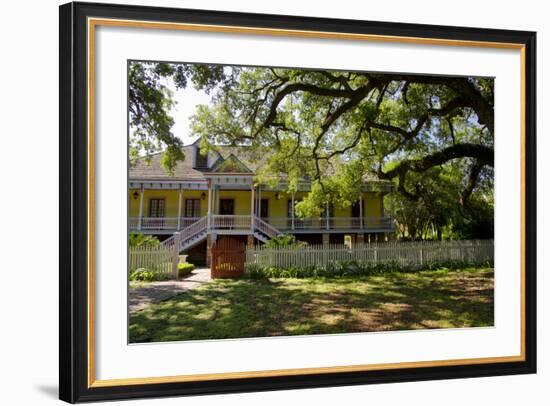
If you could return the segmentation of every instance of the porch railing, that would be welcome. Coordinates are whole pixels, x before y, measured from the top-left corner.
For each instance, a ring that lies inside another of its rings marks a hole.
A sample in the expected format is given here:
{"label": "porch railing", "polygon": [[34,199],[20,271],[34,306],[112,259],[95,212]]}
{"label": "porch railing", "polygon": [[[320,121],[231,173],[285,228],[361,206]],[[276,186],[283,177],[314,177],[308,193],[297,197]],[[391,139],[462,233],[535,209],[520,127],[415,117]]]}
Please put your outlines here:
{"label": "porch railing", "polygon": [[210,229],[219,230],[249,230],[251,227],[251,223],[252,217],[249,215],[211,215]]}
{"label": "porch railing", "polygon": [[362,218],[354,217],[325,217],[311,218],[270,217],[262,219],[273,226],[280,230],[296,230],[300,231],[307,230],[363,230],[367,231],[372,230],[391,230],[393,227],[393,221],[391,217],[366,217]]}
{"label": "porch railing", "polygon": [[174,230],[183,229],[198,221],[201,217],[180,217],[178,222],[178,217],[141,217],[141,229],[140,226],[140,222],[138,217],[131,217],[129,220],[129,226],[131,230]]}
{"label": "porch railing", "polygon": [[[309,218],[273,217],[261,218],[261,220],[276,229],[283,231],[296,231],[351,230],[378,231],[384,230],[391,231],[393,228],[393,221],[391,217],[369,217],[358,218],[360,217],[325,217]],[[178,222],[178,217],[167,217],[161,218],[143,217],[141,220],[141,228],[139,228],[140,223],[139,218],[133,217],[129,219],[129,225],[131,230],[154,230],[175,231],[184,229],[197,222],[200,218],[181,217]],[[211,214],[210,228],[214,230],[243,230],[250,229],[255,216],[245,215],[221,215]]]}

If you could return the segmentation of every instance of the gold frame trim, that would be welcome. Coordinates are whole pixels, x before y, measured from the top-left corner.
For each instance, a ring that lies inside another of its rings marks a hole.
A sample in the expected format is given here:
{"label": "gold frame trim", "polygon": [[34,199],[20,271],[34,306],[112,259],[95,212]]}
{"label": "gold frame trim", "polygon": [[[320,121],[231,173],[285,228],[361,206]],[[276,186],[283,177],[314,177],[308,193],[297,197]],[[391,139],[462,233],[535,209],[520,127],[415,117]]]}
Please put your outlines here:
{"label": "gold frame trim", "polygon": [[[417,368],[515,362],[526,361],[525,284],[525,184],[526,93],[525,80],[526,48],[524,44],[411,37],[284,29],[198,24],[175,23],[99,18],[89,18],[87,31],[88,55],[88,273],[88,388],[201,381],[209,381],[221,379],[235,379],[288,376],[386,370],[401,368]],[[125,27],[153,29],[227,33],[236,34],[328,39],[351,40],[422,45],[471,47],[520,50],[520,80],[521,84],[520,119],[520,151],[521,191],[520,252],[520,338],[521,342],[520,355],[512,356],[390,363],[304,368],[183,375],[152,377],[95,380],[95,342],[94,331],[95,321],[94,234],[95,142],[95,30],[97,26]]]}

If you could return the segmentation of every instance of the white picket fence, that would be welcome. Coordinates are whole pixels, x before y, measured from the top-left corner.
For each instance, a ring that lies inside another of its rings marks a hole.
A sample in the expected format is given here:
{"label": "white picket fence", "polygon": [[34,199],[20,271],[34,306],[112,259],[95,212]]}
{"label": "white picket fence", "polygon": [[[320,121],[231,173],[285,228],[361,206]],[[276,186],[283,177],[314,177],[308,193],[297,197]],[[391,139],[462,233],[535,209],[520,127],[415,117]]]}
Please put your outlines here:
{"label": "white picket fence", "polygon": [[263,246],[257,246],[247,250],[246,257],[247,264],[282,268],[316,266],[325,266],[331,263],[355,261],[366,263],[375,263],[395,262],[402,266],[417,266],[453,260],[472,263],[480,263],[494,260],[494,240],[464,240],[462,241],[437,241],[369,243],[357,244],[351,247],[343,244],[313,245],[302,247],[287,247],[267,248]]}
{"label": "white picket fence", "polygon": [[161,273],[170,274],[173,270],[172,266],[173,262],[173,248],[165,246],[161,244],[160,246],[155,246],[129,247],[129,273],[140,268],[146,268]]}

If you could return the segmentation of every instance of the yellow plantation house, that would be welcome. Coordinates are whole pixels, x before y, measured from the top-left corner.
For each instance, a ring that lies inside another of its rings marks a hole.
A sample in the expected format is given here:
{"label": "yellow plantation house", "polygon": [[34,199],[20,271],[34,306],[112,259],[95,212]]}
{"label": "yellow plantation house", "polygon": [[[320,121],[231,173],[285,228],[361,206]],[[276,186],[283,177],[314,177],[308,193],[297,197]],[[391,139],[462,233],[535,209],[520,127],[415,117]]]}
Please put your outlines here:
{"label": "yellow plantation house", "polygon": [[391,208],[384,207],[384,196],[391,192],[391,183],[373,179],[365,180],[362,186],[362,197],[350,207],[336,207],[328,204],[323,216],[314,218],[300,218],[295,214],[294,205],[310,192],[310,183],[303,179],[295,193],[287,193],[284,183],[274,187],[254,183],[255,170],[262,164],[248,158],[245,147],[219,147],[205,155],[201,155],[198,143],[183,147],[186,159],[178,164],[170,176],[160,165],[160,155],[154,155],[149,163],[140,160],[129,168],[129,231],[155,235],[164,240],[179,231],[178,243],[181,251],[189,255],[189,260],[197,264],[208,262],[208,252],[213,241],[227,235],[244,240],[250,245],[264,242],[280,234],[294,234],[297,239],[316,244],[343,243],[346,237],[349,242],[357,242],[383,238],[394,231]]}

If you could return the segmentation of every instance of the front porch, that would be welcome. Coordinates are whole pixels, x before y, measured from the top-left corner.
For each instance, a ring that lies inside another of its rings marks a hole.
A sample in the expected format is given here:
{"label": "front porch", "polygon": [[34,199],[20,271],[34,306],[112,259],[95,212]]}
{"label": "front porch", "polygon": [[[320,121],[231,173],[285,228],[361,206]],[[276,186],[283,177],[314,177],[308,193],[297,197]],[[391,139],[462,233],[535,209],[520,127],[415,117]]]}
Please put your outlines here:
{"label": "front porch", "polygon": [[311,187],[308,183],[300,184],[296,192],[287,192],[283,184],[276,188],[254,184],[252,174],[235,175],[213,174],[205,174],[206,180],[199,182],[141,182],[136,180],[130,183],[130,205],[129,230],[148,234],[167,235],[181,231],[186,234],[191,231],[196,232],[200,228],[205,234],[254,235],[258,231],[268,236],[284,233],[299,234],[315,234],[348,233],[352,234],[373,233],[389,233],[394,232],[391,199],[388,199],[389,206],[387,210],[384,206],[384,196],[391,195],[391,184],[365,184],[358,200],[352,206],[340,207],[327,204],[321,216],[304,218],[297,216],[295,208],[297,203],[306,197]]}

